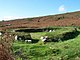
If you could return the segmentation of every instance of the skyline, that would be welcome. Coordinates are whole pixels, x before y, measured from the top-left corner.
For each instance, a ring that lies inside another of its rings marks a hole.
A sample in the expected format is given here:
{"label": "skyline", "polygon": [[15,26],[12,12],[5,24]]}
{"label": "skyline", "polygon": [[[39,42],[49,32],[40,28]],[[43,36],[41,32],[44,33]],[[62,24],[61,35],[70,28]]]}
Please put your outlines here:
{"label": "skyline", "polygon": [[75,1],[71,0],[63,0],[65,1],[61,0],[0,0],[0,8],[1,6],[0,11],[0,21],[5,20],[9,20],[21,18],[35,17],[42,16],[52,15],[65,13],[70,12],[80,11],[80,7],[78,6],[80,6],[79,2],[80,2],[79,0],[73,0]]}

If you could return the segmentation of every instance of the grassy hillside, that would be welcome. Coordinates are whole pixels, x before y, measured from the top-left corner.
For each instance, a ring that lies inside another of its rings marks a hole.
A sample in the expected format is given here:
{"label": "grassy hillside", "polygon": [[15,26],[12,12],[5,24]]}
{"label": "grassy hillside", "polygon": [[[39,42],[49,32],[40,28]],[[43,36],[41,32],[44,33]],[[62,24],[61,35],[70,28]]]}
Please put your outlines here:
{"label": "grassy hillside", "polygon": [[[14,50],[14,52],[16,55],[17,59],[21,60],[21,58],[32,60],[42,60],[40,59],[45,60],[52,60],[50,59],[55,60],[62,60],[60,59],[67,60],[77,60],[77,58],[80,59],[79,56],[80,58],[80,42],[79,38],[80,40],[80,35],[77,35],[79,36],[74,39],[69,40],[67,41],[55,43],[54,42],[45,44],[46,45],[42,45],[30,44],[24,44],[26,43],[22,44],[24,43],[15,42],[13,46]],[[18,55],[15,53],[17,50],[18,52],[21,51],[21,53],[17,53],[20,55]]]}
{"label": "grassy hillside", "polygon": [[[61,42],[63,41],[55,42],[48,42],[45,44],[43,43],[39,44],[41,43],[36,43],[34,44],[35,43],[31,44],[33,43],[28,43],[16,41],[14,42],[12,48],[13,48],[13,52],[16,59],[17,60],[79,60],[80,58],[80,39],[79,41],[80,37],[80,33],[78,36],[73,39],[70,39],[66,41]],[[36,33],[32,34],[35,35],[32,37],[34,37],[38,36],[35,34],[39,34],[41,33],[38,33],[34,34]],[[42,32],[41,35],[44,35],[45,33],[42,34]]]}

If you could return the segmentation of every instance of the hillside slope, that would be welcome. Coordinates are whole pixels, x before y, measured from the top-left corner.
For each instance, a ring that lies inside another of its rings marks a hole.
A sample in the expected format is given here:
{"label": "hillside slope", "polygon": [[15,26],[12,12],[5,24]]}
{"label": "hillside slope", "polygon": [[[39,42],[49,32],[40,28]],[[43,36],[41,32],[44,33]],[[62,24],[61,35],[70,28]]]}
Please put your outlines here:
{"label": "hillside slope", "polygon": [[56,26],[80,26],[80,11],[76,11],[78,12],[64,13],[65,14],[51,15],[47,16],[39,17],[30,18],[18,19],[7,21],[1,21],[0,24],[0,31],[2,29],[6,29],[11,28],[9,29],[14,28],[36,28],[43,27]]}

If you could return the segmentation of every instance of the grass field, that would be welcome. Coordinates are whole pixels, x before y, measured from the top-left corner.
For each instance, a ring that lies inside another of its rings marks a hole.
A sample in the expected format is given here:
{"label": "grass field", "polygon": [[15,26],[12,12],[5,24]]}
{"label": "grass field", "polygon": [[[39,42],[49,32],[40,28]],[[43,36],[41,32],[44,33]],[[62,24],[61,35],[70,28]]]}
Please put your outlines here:
{"label": "grass field", "polygon": [[58,30],[58,29],[54,31],[56,32],[51,31],[53,32],[40,32],[30,33],[33,40],[34,39],[39,39],[40,41],[40,37],[45,36],[47,34],[51,34],[56,35],[60,34],[71,31],[73,28],[68,29],[70,28],[68,27],[67,29],[67,26],[64,30],[63,28]]}
{"label": "grass field", "polygon": [[37,32],[35,33],[30,33],[32,38],[35,39],[39,39],[39,41],[41,36],[46,36],[44,35],[48,32]]}
{"label": "grass field", "polygon": [[[13,52],[16,59],[17,60],[80,60],[80,33],[78,36],[73,39],[70,39],[66,41],[62,42],[63,41],[57,42],[49,42],[45,44],[43,42],[40,46],[38,43],[33,44],[31,43],[27,43],[15,41],[13,44],[13,48],[12,46],[13,50]],[[31,33],[33,38],[39,39],[40,37],[41,36],[47,34],[45,32],[43,33]]]}

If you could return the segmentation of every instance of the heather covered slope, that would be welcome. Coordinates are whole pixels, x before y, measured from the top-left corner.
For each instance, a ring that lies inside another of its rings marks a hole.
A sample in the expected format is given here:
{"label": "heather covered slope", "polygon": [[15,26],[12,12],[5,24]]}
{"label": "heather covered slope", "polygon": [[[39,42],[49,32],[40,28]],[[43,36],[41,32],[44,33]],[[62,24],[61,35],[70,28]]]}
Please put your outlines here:
{"label": "heather covered slope", "polygon": [[17,19],[9,21],[4,21],[0,22],[0,28],[1,26],[0,31],[1,29],[14,28],[34,28],[43,27],[56,26],[80,26],[80,11],[78,11],[76,12],[66,13],[62,14],[52,15],[40,17],[28,18],[21,19]]}

